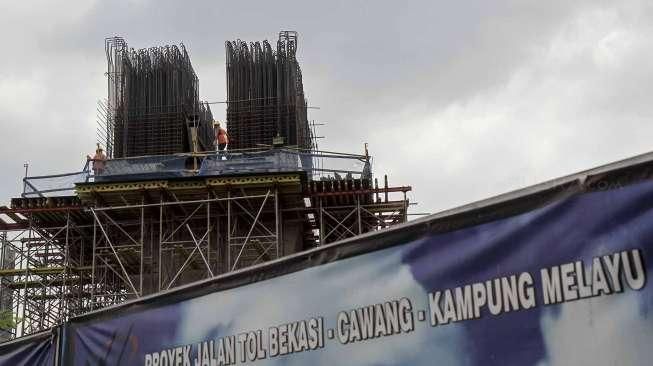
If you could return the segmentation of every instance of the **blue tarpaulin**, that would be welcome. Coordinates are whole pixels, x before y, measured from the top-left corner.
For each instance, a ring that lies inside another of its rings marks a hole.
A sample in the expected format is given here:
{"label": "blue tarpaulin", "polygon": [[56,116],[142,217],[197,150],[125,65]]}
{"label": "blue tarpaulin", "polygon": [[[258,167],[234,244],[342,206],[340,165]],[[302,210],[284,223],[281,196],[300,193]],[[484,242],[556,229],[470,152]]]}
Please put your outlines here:
{"label": "blue tarpaulin", "polygon": [[59,365],[195,365],[200,366],[247,364],[276,365],[614,365],[649,365],[653,356],[653,289],[647,280],[653,268],[653,164],[650,160],[625,163],[550,182],[378,232],[367,234],[251,268],[73,318],[64,325]]}
{"label": "blue tarpaulin", "polygon": [[55,356],[57,345],[57,336],[58,328],[53,332],[45,332],[32,335],[28,337],[24,337],[10,342],[0,344],[0,365],[25,366],[52,366],[56,365],[55,360]]}

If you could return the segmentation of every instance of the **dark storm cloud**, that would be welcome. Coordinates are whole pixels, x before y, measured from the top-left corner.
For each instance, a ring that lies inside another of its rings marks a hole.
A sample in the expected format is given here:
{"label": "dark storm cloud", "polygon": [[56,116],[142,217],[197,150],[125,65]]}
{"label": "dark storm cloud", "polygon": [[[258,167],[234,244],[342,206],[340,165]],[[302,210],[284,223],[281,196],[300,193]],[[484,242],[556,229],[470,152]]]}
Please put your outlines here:
{"label": "dark storm cloud", "polygon": [[[0,26],[9,37],[5,54],[0,60],[0,170],[4,175],[0,183],[1,202],[18,193],[23,161],[29,160],[35,174],[77,169],[95,141],[95,101],[106,95],[103,37],[120,34],[135,48],[183,42],[188,48],[200,81],[202,99],[224,101],[224,41],[239,38],[249,41],[275,39],[277,30],[290,29],[300,31],[300,56],[306,93],[313,108],[309,117],[326,124],[319,132],[328,138],[319,142],[324,149],[360,152],[364,141],[369,142],[378,174],[389,173],[391,183],[415,186],[413,198],[421,203],[416,210],[432,212],[649,150],[652,111],[648,98],[651,82],[652,10],[648,2],[488,1],[452,2],[243,2],[116,1],[112,2],[82,2],[78,5],[56,6],[50,3],[3,5]],[[224,115],[223,105],[217,104],[213,112],[221,119]]]}

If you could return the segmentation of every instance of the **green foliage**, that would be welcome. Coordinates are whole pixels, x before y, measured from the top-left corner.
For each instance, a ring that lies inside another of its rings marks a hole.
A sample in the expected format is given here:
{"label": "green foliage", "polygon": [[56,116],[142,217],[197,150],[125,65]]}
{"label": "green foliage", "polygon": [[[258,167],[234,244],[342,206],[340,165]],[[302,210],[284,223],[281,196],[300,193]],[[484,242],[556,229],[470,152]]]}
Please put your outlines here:
{"label": "green foliage", "polygon": [[10,329],[15,327],[15,323],[13,317],[13,312],[10,310],[4,310],[0,312],[0,329]]}

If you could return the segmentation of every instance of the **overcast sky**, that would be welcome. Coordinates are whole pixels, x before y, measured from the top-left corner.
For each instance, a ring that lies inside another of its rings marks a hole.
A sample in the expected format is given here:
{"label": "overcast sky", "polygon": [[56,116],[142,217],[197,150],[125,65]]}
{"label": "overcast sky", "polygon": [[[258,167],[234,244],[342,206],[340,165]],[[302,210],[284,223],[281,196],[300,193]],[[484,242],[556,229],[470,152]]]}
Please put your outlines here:
{"label": "overcast sky", "polygon": [[[201,97],[209,101],[225,100],[224,41],[238,38],[248,41],[275,40],[278,30],[297,30],[300,36],[298,57],[303,70],[305,92],[312,107],[308,118],[325,124],[320,130],[322,149],[361,153],[364,141],[369,143],[376,176],[388,174],[392,185],[413,185],[412,200],[420,203],[412,212],[435,212],[599,165],[653,150],[653,1],[379,1],[265,2],[243,1],[88,1],[0,1],[0,29],[4,35],[0,73],[0,205],[20,193],[24,161],[30,162],[30,175],[77,171],[95,146],[96,100],[106,97],[104,37],[120,35],[134,48],[184,42],[200,79]],[[224,105],[213,106],[216,117],[224,117]]]}

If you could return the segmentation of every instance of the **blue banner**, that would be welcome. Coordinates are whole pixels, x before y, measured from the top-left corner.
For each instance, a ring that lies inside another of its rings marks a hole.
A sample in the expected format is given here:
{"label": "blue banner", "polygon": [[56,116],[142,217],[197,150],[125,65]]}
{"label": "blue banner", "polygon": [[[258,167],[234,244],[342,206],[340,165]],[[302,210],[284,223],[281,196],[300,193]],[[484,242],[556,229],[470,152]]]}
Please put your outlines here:
{"label": "blue banner", "polygon": [[[445,228],[426,222],[313,251],[303,258],[321,258],[322,264],[244,285],[208,292],[202,289],[212,283],[181,290],[187,297],[177,301],[178,292],[138,302],[114,310],[72,320],[66,330],[68,336],[63,365],[77,365],[206,366],[243,364],[280,365],[565,365],[650,365],[653,358],[653,291],[647,281],[653,260],[653,182],[646,181],[592,192],[567,195],[522,212],[472,226]],[[359,248],[381,245],[380,249],[350,256]],[[230,276],[215,281],[229,282]]]}
{"label": "blue banner", "polygon": [[58,327],[53,333],[47,332],[36,334],[31,336],[18,339],[14,341],[0,344],[0,365],[15,366],[55,366],[55,356],[57,345],[57,337]]}

